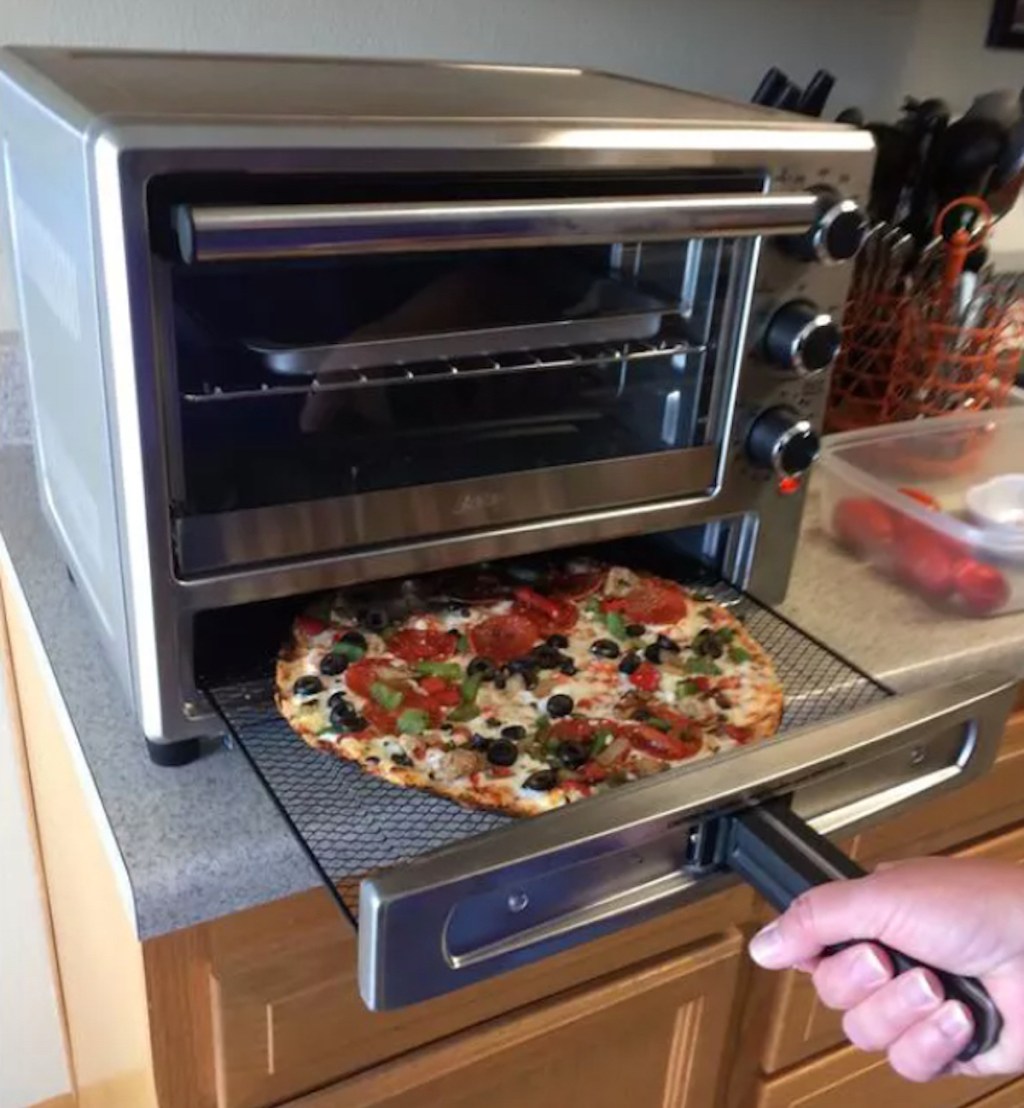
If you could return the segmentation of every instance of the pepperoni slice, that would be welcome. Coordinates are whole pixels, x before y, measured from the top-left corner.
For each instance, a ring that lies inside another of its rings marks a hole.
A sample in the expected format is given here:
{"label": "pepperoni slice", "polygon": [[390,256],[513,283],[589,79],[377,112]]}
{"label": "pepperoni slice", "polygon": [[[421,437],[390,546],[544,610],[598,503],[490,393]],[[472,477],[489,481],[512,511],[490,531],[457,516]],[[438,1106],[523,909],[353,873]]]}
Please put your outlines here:
{"label": "pepperoni slice", "polygon": [[[382,659],[364,658],[348,666],[344,676],[346,685],[355,693],[364,697],[370,697],[372,685],[384,676],[389,668],[386,661]],[[396,686],[401,682],[387,679],[387,684]]]}
{"label": "pepperoni slice", "polygon": [[313,637],[322,633],[327,630],[328,624],[324,621],[316,617],[308,615],[300,615],[296,621],[296,625],[303,634],[308,637]]}
{"label": "pepperoni slice", "polygon": [[656,580],[646,580],[637,586],[622,598],[606,603],[607,607],[621,611],[626,618],[635,622],[647,624],[667,624],[676,622],[685,617],[688,609],[687,598],[680,588],[669,583]]}
{"label": "pepperoni slice", "polygon": [[457,636],[440,630],[407,628],[399,631],[387,641],[388,649],[398,657],[410,663],[421,661],[442,661],[452,656],[455,652],[457,644]]}
{"label": "pepperoni slice", "polygon": [[515,592],[516,601],[513,611],[517,614],[525,617],[533,623],[540,634],[546,636],[554,633],[567,631],[574,627],[578,619],[578,609],[572,601],[560,598],[546,597],[529,588],[518,588]]}
{"label": "pepperoni slice", "polygon": [[695,756],[700,750],[702,745],[699,739],[681,736],[675,733],[667,733],[645,724],[638,724],[629,730],[628,737],[633,747],[640,752],[661,760],[679,761]]}
{"label": "pepperoni slice", "polygon": [[553,597],[575,600],[581,600],[599,591],[603,585],[607,575],[607,568],[595,567],[574,572],[561,570],[552,573],[546,591]]}
{"label": "pepperoni slice", "polygon": [[504,615],[492,616],[469,630],[469,638],[475,653],[501,665],[527,653],[540,636],[534,621],[521,614],[514,612]]}

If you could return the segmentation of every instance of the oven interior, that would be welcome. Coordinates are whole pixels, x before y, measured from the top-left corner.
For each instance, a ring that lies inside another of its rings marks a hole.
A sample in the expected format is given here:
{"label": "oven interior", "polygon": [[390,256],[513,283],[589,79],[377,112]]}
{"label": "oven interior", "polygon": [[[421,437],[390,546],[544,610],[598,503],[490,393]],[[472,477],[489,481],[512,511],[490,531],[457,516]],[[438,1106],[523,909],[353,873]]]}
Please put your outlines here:
{"label": "oven interior", "polygon": [[[357,923],[360,879],[429,852],[489,833],[514,821],[502,815],[464,809],[455,803],[413,790],[397,788],[363,773],[358,767],[310,749],[294,735],[277,712],[273,699],[274,658],[303,599],[291,598],[198,615],[195,635],[197,676],[232,739],[239,745],[350,921]],[[681,582],[729,606],[772,657],[785,690],[785,711],[780,734],[858,710],[889,695],[888,690],[769,608],[732,586],[694,556],[699,528],[627,539],[585,549],[587,555],[644,569]],[[742,750],[718,757],[744,757]],[[600,795],[581,803],[601,804]]]}
{"label": "oven interior", "polygon": [[[750,290],[734,277],[753,248],[749,240],[717,238],[580,245],[567,241],[502,249],[455,249],[191,264],[167,256],[169,359],[165,376],[175,387],[165,410],[174,512],[189,517],[604,461],[664,454],[714,441],[719,348],[725,346],[731,311]],[[764,187],[760,176],[738,175],[662,180],[570,179],[404,182],[362,186],[355,198],[396,199],[580,195],[749,190]]]}

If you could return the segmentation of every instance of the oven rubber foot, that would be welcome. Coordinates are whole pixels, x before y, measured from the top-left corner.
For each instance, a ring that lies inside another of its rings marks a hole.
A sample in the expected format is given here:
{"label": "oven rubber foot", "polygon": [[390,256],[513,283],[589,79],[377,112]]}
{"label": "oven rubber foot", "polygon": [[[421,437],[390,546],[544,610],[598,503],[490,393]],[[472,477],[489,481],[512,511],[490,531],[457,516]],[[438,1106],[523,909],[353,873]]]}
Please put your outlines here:
{"label": "oven rubber foot", "polygon": [[167,767],[179,767],[195,761],[200,756],[200,741],[195,738],[171,742],[155,742],[147,738],[146,740],[149,757],[155,765]]}

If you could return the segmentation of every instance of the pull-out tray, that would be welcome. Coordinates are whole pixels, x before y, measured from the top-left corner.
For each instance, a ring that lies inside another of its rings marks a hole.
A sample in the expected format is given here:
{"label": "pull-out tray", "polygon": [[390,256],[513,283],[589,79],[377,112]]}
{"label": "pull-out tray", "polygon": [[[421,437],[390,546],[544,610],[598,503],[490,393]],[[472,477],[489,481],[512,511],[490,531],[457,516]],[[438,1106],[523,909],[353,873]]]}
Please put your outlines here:
{"label": "pull-out tray", "polygon": [[[250,672],[207,681],[207,691],[219,713],[352,921],[357,924],[360,879],[365,875],[518,821],[493,813],[469,810],[426,793],[398,788],[362,772],[357,766],[310,749],[296,737],[274,707],[274,658],[262,657]],[[786,704],[781,733],[828,720],[884,699],[889,694],[883,687],[757,601],[722,582],[700,587],[709,595],[730,607],[773,658],[785,690]],[[589,805],[602,803],[599,797],[584,802]]]}

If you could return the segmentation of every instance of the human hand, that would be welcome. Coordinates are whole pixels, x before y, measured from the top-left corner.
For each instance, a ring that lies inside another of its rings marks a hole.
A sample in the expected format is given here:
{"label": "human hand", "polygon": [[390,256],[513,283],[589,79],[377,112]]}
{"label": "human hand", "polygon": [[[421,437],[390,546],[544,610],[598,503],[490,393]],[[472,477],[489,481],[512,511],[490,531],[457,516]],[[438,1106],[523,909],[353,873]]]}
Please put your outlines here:
{"label": "human hand", "polygon": [[[827,1007],[843,1011],[843,1030],[852,1043],[866,1051],[886,1051],[893,1070],[911,1081],[927,1081],[945,1072],[981,1076],[1024,1071],[1024,870],[1005,863],[966,859],[926,858],[894,864],[864,878],[821,885],[798,898],[780,918],[755,935],[749,947],[752,958],[768,969],[796,968],[811,972],[820,999]],[[954,1061],[970,1039],[974,1028],[968,1008],[958,1002],[945,1000],[937,975],[919,967],[894,979],[892,963],[882,948],[864,941],[824,958],[824,947],[852,940],[875,940],[941,970],[980,979],[1003,1017],[1004,1027],[995,1047],[964,1064]]]}

